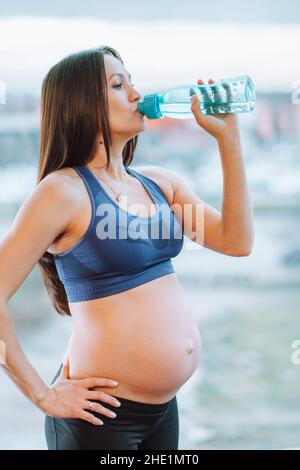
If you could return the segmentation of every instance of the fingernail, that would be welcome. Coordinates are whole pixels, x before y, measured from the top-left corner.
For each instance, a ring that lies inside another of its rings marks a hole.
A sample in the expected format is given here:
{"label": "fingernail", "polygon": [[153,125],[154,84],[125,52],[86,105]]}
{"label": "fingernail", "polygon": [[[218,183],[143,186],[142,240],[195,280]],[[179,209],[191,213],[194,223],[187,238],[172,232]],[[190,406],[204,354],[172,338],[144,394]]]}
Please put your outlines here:
{"label": "fingernail", "polygon": [[118,385],[118,382],[116,381],[112,381],[113,385]]}

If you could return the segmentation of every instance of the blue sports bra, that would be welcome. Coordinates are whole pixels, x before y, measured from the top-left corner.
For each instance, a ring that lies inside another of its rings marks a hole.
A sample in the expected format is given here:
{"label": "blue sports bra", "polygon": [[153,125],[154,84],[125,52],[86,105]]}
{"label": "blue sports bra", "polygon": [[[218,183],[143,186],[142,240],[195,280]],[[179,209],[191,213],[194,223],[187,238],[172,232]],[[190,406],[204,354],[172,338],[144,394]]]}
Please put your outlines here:
{"label": "blue sports bra", "polygon": [[91,200],[92,215],[88,228],[80,240],[71,248],[61,253],[54,255],[54,260],[59,277],[65,288],[68,302],[86,301],[115,294],[135,287],[167,274],[175,272],[170,258],[178,255],[183,245],[183,237],[182,228],[160,187],[151,179],[124,165],[125,170],[133,176],[139,179],[154,201],[156,210],[155,214],[149,217],[142,217],[131,214],[119,206],[107,193],[94,173],[85,165],[72,166],[83,180]]}

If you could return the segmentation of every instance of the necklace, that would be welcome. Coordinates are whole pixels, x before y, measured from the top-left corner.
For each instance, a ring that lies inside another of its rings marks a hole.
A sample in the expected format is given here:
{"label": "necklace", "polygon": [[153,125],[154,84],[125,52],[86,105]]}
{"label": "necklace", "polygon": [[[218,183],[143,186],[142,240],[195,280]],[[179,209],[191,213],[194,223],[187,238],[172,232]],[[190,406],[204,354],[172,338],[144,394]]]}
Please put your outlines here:
{"label": "necklace", "polygon": [[[118,192],[115,191],[107,181],[97,176],[97,178],[105,182],[112,190],[116,196],[115,197],[118,202],[119,202],[121,198],[121,194],[126,184],[126,179],[125,175],[126,171],[124,170],[123,169],[124,178],[124,182],[120,191]],[[94,167],[92,168],[96,169],[99,167]]]}

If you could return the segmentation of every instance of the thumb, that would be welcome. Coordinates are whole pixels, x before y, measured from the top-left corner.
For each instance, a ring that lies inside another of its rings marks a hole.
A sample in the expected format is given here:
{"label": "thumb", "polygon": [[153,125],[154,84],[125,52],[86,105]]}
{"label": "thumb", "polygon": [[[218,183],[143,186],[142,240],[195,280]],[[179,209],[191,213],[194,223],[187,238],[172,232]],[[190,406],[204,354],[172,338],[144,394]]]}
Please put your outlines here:
{"label": "thumb", "polygon": [[198,97],[194,92],[191,96],[191,100],[192,106],[199,105],[200,101]]}
{"label": "thumb", "polygon": [[196,94],[192,94],[191,99],[191,109],[195,117],[197,122],[199,123],[201,122],[203,118],[203,114],[200,105],[200,100]]}

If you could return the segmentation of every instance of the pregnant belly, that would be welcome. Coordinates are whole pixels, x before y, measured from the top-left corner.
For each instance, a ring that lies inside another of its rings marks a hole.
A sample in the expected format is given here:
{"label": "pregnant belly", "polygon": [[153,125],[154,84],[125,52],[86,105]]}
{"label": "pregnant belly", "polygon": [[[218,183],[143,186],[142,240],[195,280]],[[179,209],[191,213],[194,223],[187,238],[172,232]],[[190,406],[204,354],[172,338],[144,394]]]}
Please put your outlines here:
{"label": "pregnant belly", "polygon": [[142,309],[138,308],[138,302],[123,310],[111,310],[86,319],[85,327],[75,328],[73,332],[69,347],[70,371],[70,378],[75,379],[89,377],[99,377],[115,379],[120,383],[117,387],[95,387],[94,390],[101,390],[112,395],[143,402],[156,403],[164,403],[173,397],[181,386],[189,379],[197,367],[199,362],[201,351],[201,337],[195,320],[191,314],[179,290],[175,296],[173,290],[173,298],[165,302],[160,298],[159,306],[153,299],[149,304],[144,300]]}

